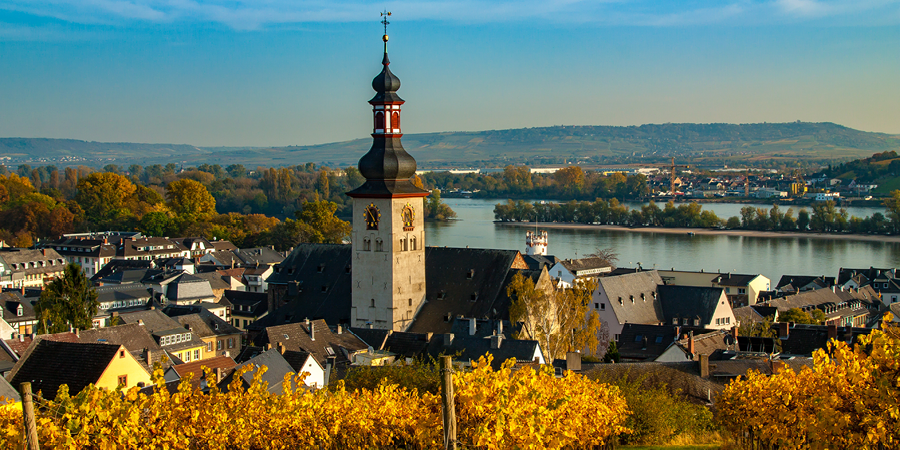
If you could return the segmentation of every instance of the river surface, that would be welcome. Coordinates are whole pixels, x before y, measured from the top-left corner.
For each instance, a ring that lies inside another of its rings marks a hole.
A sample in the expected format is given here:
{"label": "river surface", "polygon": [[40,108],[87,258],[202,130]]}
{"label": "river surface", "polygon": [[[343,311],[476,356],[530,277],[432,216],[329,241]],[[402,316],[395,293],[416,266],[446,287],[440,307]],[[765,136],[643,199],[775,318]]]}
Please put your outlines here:
{"label": "river surface", "polygon": [[[773,288],[782,275],[814,275],[837,276],[839,268],[895,267],[900,266],[900,244],[894,243],[842,240],[830,240],[788,237],[720,236],[632,232],[611,230],[549,229],[549,254],[565,259],[583,257],[599,248],[610,248],[619,254],[618,267],[635,267],[639,262],[643,268],[716,271],[765,275],[771,280]],[[458,220],[450,222],[426,222],[426,244],[432,246],[513,249],[525,252],[525,229],[494,224],[493,208],[500,200],[446,198],[445,202],[458,214]],[[702,208],[712,210],[722,219],[738,214],[746,204],[704,203]],[[885,211],[881,208],[848,207],[848,214],[861,217]],[[771,205],[751,205],[769,209]]]}

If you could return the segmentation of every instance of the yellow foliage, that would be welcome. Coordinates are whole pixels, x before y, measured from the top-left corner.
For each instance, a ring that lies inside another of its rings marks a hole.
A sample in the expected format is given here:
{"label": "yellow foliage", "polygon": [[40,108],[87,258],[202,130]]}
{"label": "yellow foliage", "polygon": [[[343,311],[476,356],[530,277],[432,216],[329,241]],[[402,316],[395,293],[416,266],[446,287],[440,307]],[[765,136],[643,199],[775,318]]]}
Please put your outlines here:
{"label": "yellow foliage", "polygon": [[[213,386],[207,395],[191,387],[190,379],[183,379],[177,392],[170,394],[164,385],[161,369],[154,374],[157,392],[146,396],[134,388],[127,391],[106,391],[90,386],[72,398],[64,386],[54,401],[39,401],[37,422],[41,448],[92,449],[323,449],[378,448],[435,449],[442,446],[440,397],[383,383],[374,389],[345,390],[340,382],[336,389],[313,391],[298,388],[303,378],[286,376],[281,394],[271,394],[260,379],[265,367],[255,372],[253,382],[247,390],[241,386],[241,377],[236,376],[226,393]],[[623,426],[627,406],[616,390],[574,374],[558,380],[549,370],[536,372],[528,368],[512,373],[508,364],[497,372],[491,370],[489,360],[481,360],[471,372],[455,374],[460,437],[485,448],[582,448],[608,441],[613,436],[626,431]],[[0,410],[0,448],[17,448],[23,441],[21,410]]]}
{"label": "yellow foliage", "polygon": [[730,383],[718,399],[719,418],[725,428],[732,432],[739,444],[749,447],[754,442],[783,449],[870,448],[900,448],[900,330],[892,324],[889,313],[882,324],[882,330],[873,330],[869,335],[860,337],[854,349],[841,341],[831,340],[827,350],[821,349],[814,354],[814,367],[797,372],[787,369],[768,377],[756,372],[749,373],[747,378]]}

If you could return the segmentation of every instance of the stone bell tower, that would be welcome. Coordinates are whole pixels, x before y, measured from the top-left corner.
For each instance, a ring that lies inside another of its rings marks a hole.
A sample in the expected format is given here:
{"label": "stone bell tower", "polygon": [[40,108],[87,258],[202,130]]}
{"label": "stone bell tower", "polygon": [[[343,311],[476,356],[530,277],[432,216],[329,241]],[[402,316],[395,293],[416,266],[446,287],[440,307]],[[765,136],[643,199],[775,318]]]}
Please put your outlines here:
{"label": "stone bell tower", "polygon": [[370,325],[374,328],[406,331],[425,299],[424,199],[429,193],[413,185],[410,179],[416,174],[416,160],[405,151],[401,143],[401,106],[405,103],[396,93],[400,86],[400,79],[391,72],[387,49],[387,16],[391,13],[384,13],[385,19],[384,52],[381,73],[371,82],[376,94],[369,102],[373,109],[373,143],[369,151],[360,158],[358,168],[367,181],[358,188],[346,194],[353,199],[352,245],[353,249],[351,326],[361,327]]}

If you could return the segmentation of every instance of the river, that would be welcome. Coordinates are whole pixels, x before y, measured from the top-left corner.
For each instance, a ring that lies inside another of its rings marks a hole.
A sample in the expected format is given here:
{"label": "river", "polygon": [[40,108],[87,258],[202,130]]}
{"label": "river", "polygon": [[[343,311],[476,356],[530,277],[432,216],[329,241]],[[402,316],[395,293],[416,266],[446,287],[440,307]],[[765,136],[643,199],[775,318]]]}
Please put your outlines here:
{"label": "river", "polygon": [[[647,268],[743,273],[763,274],[776,284],[782,275],[814,275],[837,276],[839,268],[897,267],[900,263],[900,244],[894,243],[841,240],[822,240],[799,237],[716,236],[633,232],[608,230],[575,230],[553,229],[549,231],[549,253],[563,259],[583,257],[599,248],[610,248],[619,254],[618,267],[635,267],[638,263]],[[450,222],[426,222],[426,244],[433,246],[514,249],[524,253],[525,229],[494,224],[493,208],[500,200],[446,198],[445,202],[458,214],[458,220]],[[747,204],[708,203],[702,206],[725,218],[739,214],[739,210]],[[847,213],[861,217],[884,211],[880,208],[850,207]],[[750,205],[768,208],[772,205]]]}

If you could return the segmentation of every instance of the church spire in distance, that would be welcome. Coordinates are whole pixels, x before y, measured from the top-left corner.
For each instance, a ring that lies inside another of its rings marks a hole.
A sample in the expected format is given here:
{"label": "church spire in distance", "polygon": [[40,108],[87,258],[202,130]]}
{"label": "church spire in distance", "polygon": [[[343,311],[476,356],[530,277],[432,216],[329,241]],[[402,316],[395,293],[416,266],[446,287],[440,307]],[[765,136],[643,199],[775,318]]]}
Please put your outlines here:
{"label": "church spire in distance", "polygon": [[416,170],[416,163],[414,158],[406,152],[401,143],[402,132],[400,126],[401,107],[405,102],[396,92],[400,87],[400,79],[391,72],[387,49],[388,36],[387,31],[389,12],[385,11],[381,13],[385,32],[382,39],[384,43],[383,69],[371,82],[376,94],[369,102],[373,108],[373,143],[371,148],[359,161],[358,168],[367,181],[360,187],[346,194],[351,197],[426,197],[429,193],[414,186],[410,180]]}

